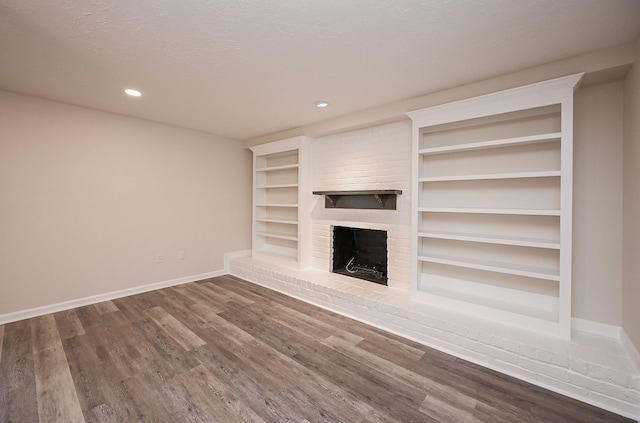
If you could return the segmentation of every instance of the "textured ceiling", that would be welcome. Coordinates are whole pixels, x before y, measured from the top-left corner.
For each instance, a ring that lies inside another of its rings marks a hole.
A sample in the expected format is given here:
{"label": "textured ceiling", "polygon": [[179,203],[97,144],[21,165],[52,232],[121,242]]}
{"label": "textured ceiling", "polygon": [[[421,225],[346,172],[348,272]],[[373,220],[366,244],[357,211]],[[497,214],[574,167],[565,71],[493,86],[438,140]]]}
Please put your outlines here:
{"label": "textured ceiling", "polygon": [[[0,89],[7,90],[186,127],[241,140],[280,131],[568,57],[634,41],[640,34],[640,0],[179,0],[0,0]],[[140,98],[129,98],[121,93],[125,87],[139,88],[145,94]],[[317,100],[328,100],[331,107],[317,110],[312,104]]]}

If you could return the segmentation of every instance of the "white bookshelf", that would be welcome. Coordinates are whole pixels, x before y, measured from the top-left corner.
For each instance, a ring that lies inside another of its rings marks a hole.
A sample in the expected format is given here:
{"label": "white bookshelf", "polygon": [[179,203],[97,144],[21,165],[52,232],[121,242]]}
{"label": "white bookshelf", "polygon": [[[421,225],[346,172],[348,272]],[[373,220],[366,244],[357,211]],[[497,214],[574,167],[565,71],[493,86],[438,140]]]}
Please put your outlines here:
{"label": "white bookshelf", "polygon": [[310,240],[308,223],[309,218],[308,201],[301,201],[306,196],[310,196],[309,171],[309,139],[305,137],[292,138],[251,147],[253,154],[253,195],[252,252],[254,257],[261,258],[298,268],[308,267],[310,252],[307,244]]}
{"label": "white bookshelf", "polygon": [[415,111],[408,114],[413,122],[413,174],[414,188],[413,205],[415,297],[419,300],[509,322],[565,337],[571,337],[571,261],[573,94],[583,74],[578,74],[513,89]]}

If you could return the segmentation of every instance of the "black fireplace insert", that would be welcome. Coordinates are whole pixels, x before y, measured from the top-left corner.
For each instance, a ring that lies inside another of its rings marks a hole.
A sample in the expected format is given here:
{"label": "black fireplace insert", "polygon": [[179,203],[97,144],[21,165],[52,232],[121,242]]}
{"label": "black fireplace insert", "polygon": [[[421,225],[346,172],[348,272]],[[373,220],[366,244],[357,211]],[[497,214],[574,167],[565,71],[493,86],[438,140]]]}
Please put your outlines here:
{"label": "black fireplace insert", "polygon": [[337,226],[333,227],[333,263],[332,272],[365,280],[387,286],[387,231]]}

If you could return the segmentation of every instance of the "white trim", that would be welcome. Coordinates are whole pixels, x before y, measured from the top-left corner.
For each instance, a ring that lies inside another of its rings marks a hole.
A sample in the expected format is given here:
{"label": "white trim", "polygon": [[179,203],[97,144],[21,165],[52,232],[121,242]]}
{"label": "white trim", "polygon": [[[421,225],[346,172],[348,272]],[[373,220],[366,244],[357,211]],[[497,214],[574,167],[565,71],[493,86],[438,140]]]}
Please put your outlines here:
{"label": "white trim", "polygon": [[0,325],[31,318],[84,306],[155,290],[224,275],[229,273],[225,270],[219,270],[201,274],[188,276],[170,280],[139,286],[111,292],[77,299],[10,313],[0,315]]}
{"label": "white trim", "polygon": [[230,260],[234,259],[236,258],[247,257],[251,256],[251,250],[249,249],[247,250],[243,250],[225,253],[224,254],[224,270],[225,274],[231,273],[230,272]]}
{"label": "white trim", "polygon": [[420,127],[430,126],[504,113],[562,103],[566,95],[572,96],[582,80],[584,73],[575,74],[492,93],[428,107],[406,113]]}
{"label": "white trim", "polygon": [[621,339],[621,333],[622,329],[621,327],[593,321],[579,318],[572,317],[571,321],[572,325],[572,330],[579,332],[590,334],[603,336],[612,338],[617,339]]}
{"label": "white trim", "polygon": [[305,142],[310,138],[303,136],[297,136],[285,139],[257,145],[248,148],[257,155],[263,155],[284,152],[282,151],[293,150],[298,149],[301,142]]}
{"label": "white trim", "polygon": [[637,372],[640,372],[640,351],[636,347],[628,336],[625,330],[621,327],[620,335],[620,339],[621,343],[631,358]]}

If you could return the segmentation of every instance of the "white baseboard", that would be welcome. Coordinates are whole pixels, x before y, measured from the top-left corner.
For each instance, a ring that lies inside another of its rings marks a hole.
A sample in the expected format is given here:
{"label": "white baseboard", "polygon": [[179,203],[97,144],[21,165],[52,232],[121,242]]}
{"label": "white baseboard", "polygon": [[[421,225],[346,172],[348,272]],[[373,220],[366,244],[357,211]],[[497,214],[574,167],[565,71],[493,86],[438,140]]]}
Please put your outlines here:
{"label": "white baseboard", "polygon": [[622,331],[621,327],[588,320],[573,317],[572,320],[572,330],[579,332],[590,334],[597,335],[619,339]]}
{"label": "white baseboard", "polygon": [[219,270],[201,274],[188,276],[170,280],[139,286],[73,300],[34,308],[0,315],[0,325],[13,322],[71,309],[101,302],[133,295],[146,292],[196,281],[224,275],[229,273],[225,270]]}

